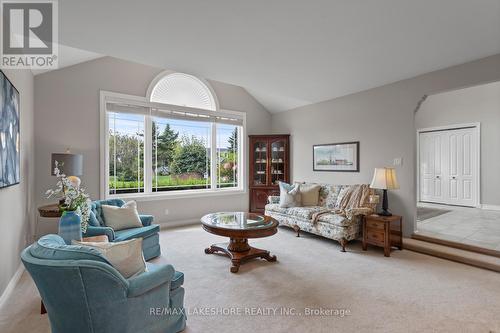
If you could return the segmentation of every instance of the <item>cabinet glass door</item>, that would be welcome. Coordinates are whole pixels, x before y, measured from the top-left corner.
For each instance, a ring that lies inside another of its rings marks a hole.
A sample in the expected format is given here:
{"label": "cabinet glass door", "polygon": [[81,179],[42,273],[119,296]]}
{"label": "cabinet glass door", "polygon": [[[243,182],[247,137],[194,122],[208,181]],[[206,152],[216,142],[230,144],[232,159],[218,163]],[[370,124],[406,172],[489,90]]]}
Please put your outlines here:
{"label": "cabinet glass door", "polygon": [[286,156],[286,141],[282,139],[278,139],[271,142],[271,161],[270,159],[271,167],[270,171],[271,173],[271,181],[272,185],[278,185],[279,181],[286,181],[285,176],[286,172],[285,168]]}
{"label": "cabinet glass door", "polygon": [[266,139],[261,141],[255,141],[252,148],[253,152],[254,159],[252,163],[253,163],[253,185],[258,186],[266,186],[268,181],[267,178],[267,167],[268,163],[267,156],[267,143]]}

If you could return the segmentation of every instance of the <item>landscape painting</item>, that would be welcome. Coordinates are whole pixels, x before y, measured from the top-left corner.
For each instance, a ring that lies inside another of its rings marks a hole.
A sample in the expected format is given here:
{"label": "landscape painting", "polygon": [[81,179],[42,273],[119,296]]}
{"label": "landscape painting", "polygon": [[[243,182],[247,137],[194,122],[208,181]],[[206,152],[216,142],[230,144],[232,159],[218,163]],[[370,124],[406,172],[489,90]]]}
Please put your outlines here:
{"label": "landscape painting", "polygon": [[359,142],[348,142],[346,143],[327,144],[315,145],[313,147],[313,171],[328,171],[359,172]]}
{"label": "landscape painting", "polygon": [[0,73],[0,188],[18,184],[20,181],[20,138],[19,93],[1,70]]}

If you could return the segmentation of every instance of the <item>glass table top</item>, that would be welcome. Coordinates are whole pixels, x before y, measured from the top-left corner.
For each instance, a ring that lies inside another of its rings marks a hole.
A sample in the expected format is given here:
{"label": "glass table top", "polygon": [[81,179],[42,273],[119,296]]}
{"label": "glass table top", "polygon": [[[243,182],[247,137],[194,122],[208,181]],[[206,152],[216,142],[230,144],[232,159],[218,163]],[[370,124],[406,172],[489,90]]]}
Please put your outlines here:
{"label": "glass table top", "polygon": [[236,229],[240,230],[257,229],[265,228],[270,227],[275,223],[273,219],[257,214],[250,213],[244,212],[220,212],[203,216],[201,220],[202,223],[209,226],[227,229]]}

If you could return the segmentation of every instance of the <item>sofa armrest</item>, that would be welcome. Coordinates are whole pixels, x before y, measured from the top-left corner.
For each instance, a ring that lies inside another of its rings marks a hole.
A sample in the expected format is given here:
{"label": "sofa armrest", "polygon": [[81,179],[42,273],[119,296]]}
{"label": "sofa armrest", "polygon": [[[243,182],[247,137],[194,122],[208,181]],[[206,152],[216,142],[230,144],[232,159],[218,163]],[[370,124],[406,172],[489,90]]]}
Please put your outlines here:
{"label": "sofa armrest", "polygon": [[280,197],[278,196],[268,196],[268,203],[271,204],[279,204],[280,200]]}
{"label": "sofa armrest", "polygon": [[148,270],[142,273],[135,277],[128,279],[129,284],[128,297],[136,297],[141,295],[163,284],[168,283],[174,278],[175,271],[172,265],[158,265],[148,264]]}
{"label": "sofa armrest", "polygon": [[108,237],[109,241],[113,241],[115,238],[114,230],[112,228],[108,227],[101,227],[91,226],[89,225],[85,234],[81,235],[84,237],[89,237],[101,235],[105,235]]}
{"label": "sofa armrest", "polygon": [[364,216],[372,214],[375,211],[371,208],[367,207],[358,207],[356,208],[352,208],[347,210],[346,213],[347,218],[351,219],[352,218],[358,216]]}
{"label": "sofa armrest", "polygon": [[154,219],[154,216],[152,215],[139,215],[139,217],[143,226],[150,226],[152,223]]}

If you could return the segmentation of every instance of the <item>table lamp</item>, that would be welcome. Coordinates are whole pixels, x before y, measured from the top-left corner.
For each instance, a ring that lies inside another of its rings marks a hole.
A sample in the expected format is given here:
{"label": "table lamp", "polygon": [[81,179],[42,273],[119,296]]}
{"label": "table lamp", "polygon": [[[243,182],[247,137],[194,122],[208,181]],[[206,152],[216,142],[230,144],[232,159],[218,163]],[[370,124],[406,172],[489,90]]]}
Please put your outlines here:
{"label": "table lamp", "polygon": [[382,211],[378,213],[378,215],[385,216],[392,216],[388,209],[388,203],[387,190],[399,189],[399,186],[396,175],[396,172],[394,168],[375,168],[373,178],[370,185],[370,188],[379,189],[383,189],[383,194]]}
{"label": "table lamp", "polygon": [[73,154],[68,151],[65,153],[52,153],[51,158],[51,175],[55,176],[54,170],[56,166],[55,163],[57,160],[59,170],[67,176],[81,176],[83,173],[83,156],[80,154]]}
{"label": "table lamp", "polygon": [[51,175],[55,176],[54,170],[56,166],[55,163],[58,162],[58,167],[61,173],[66,175],[67,177],[75,187],[79,187],[81,182],[80,178],[77,177],[83,175],[83,156],[80,154],[71,154],[68,149],[66,153],[52,153],[51,158]]}

